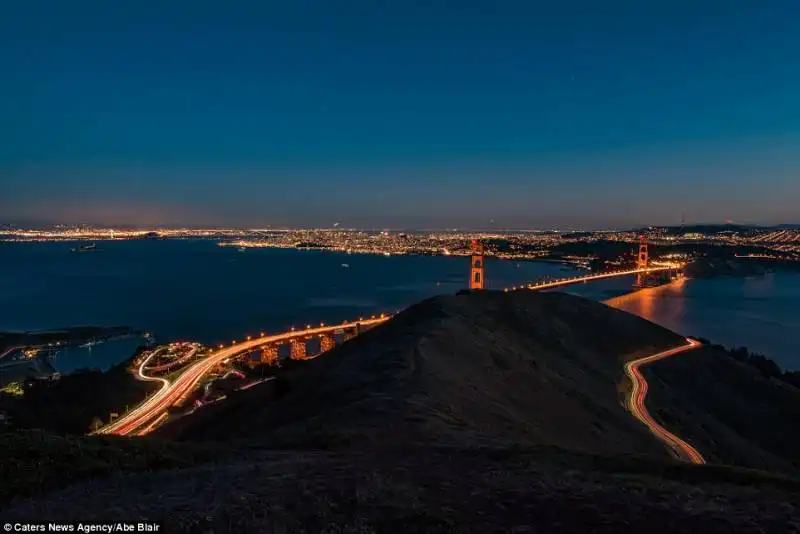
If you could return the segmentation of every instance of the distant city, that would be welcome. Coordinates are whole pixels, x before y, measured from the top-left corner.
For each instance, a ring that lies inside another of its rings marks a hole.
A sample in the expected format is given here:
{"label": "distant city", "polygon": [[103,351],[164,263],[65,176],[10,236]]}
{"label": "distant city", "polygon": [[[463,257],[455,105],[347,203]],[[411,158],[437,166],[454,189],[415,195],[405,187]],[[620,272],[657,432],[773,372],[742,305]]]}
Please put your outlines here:
{"label": "distant city", "polygon": [[[578,231],[541,230],[511,231],[428,230],[420,231],[361,230],[337,228],[297,229],[264,229],[196,228],[148,229],[119,227],[57,226],[46,228],[28,228],[0,227],[0,241],[25,242],[70,241],[96,241],[138,239],[216,239],[220,246],[236,247],[243,251],[250,248],[285,248],[318,249],[358,253],[393,255],[469,255],[471,240],[478,239],[486,244],[486,253],[502,259],[526,260],[547,258],[560,249],[569,249],[571,245],[620,242],[634,244],[643,234],[653,246],[703,245],[710,246],[745,247],[749,254],[771,255],[778,259],[800,260],[800,229],[789,226],[763,227],[728,225],[694,225],[696,226],[652,227],[626,230]],[[573,258],[577,260],[591,260],[591,255]]]}

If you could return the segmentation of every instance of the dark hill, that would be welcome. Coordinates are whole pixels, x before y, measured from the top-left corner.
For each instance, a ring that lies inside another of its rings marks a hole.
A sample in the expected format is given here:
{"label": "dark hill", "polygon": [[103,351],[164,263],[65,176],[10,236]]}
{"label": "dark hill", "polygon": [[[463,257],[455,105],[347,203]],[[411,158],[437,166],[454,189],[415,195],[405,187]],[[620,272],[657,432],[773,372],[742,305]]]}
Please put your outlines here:
{"label": "dark hill", "polygon": [[414,305],[395,318],[280,379],[255,388],[166,427],[161,435],[188,440],[245,438],[275,445],[362,448],[434,443],[452,445],[502,444],[549,445],[599,453],[643,453],[667,456],[663,447],[625,410],[623,361],[681,344],[683,338],[640,318],[564,293],[504,293],[484,292],[454,296],[439,296]]}
{"label": "dark hill", "polygon": [[649,383],[651,413],[677,434],[691,437],[693,443],[710,461],[768,470],[800,476],[800,388],[774,377],[732,357],[728,352],[717,346],[708,346],[693,352],[691,357],[662,360],[646,368],[645,376]]}
{"label": "dark hill", "polygon": [[[119,451],[86,440],[85,452],[106,454],[98,459],[86,454],[63,455],[61,443],[29,444],[19,468],[31,479],[42,470],[55,479],[66,471],[86,480],[58,492],[33,499],[17,501],[0,510],[0,522],[42,521],[55,519],[79,521],[163,521],[165,532],[236,534],[248,532],[326,534],[447,533],[451,534],[566,533],[698,533],[707,534],[800,532],[800,483],[755,472],[710,466],[668,464],[631,457],[602,457],[575,454],[552,448],[453,449],[430,447],[379,452],[264,451],[218,448],[216,460],[192,467],[174,469],[178,465],[201,461],[211,450],[184,444],[186,452],[148,440],[134,447],[119,442]],[[116,476],[93,479],[127,457],[130,464]],[[149,467],[161,472],[129,473]],[[69,459],[70,465],[54,466],[55,461]],[[3,486],[15,478],[3,478]]]}
{"label": "dark hill", "polygon": [[[167,532],[441,533],[800,532],[800,482],[795,478],[721,465],[686,465],[671,459],[659,441],[625,411],[623,361],[680,344],[683,338],[641,319],[603,305],[565,294],[501,293],[484,292],[430,299],[317,359],[299,363],[281,378],[235,395],[164,427],[159,436],[140,439],[85,438],[56,440],[40,434],[0,440],[0,472],[3,482],[0,522],[31,520],[162,520]],[[777,391],[789,386],[758,377],[759,371],[718,352],[700,356],[698,376],[692,351],[645,371],[654,381],[655,411],[670,427],[714,460],[735,461],[748,456],[748,446],[771,456],[778,471],[790,461],[791,443],[780,436],[795,411],[794,397]],[[738,409],[750,420],[773,411],[759,426],[733,422]],[[9,500],[15,492],[33,498]],[[723,398],[718,404],[703,396]]]}

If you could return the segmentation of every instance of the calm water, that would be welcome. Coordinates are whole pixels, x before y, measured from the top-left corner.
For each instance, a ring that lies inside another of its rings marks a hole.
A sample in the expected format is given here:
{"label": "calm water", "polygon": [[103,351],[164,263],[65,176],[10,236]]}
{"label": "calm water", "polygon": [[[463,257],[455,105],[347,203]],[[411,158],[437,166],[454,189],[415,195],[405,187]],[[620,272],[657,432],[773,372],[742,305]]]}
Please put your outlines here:
{"label": "calm water", "polygon": [[[391,257],[311,251],[252,249],[242,253],[231,247],[219,247],[211,241],[123,241],[98,243],[103,251],[71,254],[71,243],[0,243],[0,330],[34,330],[76,325],[126,325],[154,333],[158,339],[192,339],[207,343],[228,342],[259,331],[274,332],[305,323],[332,322],[375,313],[394,311],[428,296],[458,291],[466,284],[468,261],[462,257]],[[800,322],[800,275],[772,275],[765,278],[698,281],[664,291],[646,291],[623,300],[618,306],[682,333],[702,336],[727,345],[745,345],[773,357],[786,367],[800,368],[800,342],[791,336]],[[566,276],[576,271],[558,264],[490,261],[487,265],[490,287],[503,287],[535,279],[540,276]],[[87,365],[103,367],[130,356],[137,341],[125,340],[71,352],[68,359],[60,356],[57,365],[64,371]],[[627,291],[629,279],[577,286],[570,291],[597,299],[606,299]]]}
{"label": "calm water", "polygon": [[[383,256],[255,248],[242,253],[231,247],[218,247],[214,242],[198,240],[168,241],[102,241],[98,252],[70,253],[74,243],[0,243],[0,330],[34,330],[76,325],[125,325],[153,333],[159,339],[192,339],[207,343],[229,342],[249,334],[283,331],[294,325],[339,321],[382,312],[393,312],[425,297],[462,290],[468,278],[468,259],[452,257]],[[557,264],[490,262],[492,286],[503,287],[545,275],[564,276],[576,271]],[[68,357],[75,367],[90,365],[104,366],[131,355],[130,340],[94,346],[90,357],[88,349],[73,350]],[[60,356],[56,365],[66,372],[73,367]]]}
{"label": "calm water", "polygon": [[639,315],[679,333],[703,337],[729,347],[744,346],[768,356],[787,369],[800,369],[800,275],[793,273],[775,273],[764,276],[743,278],[720,278],[705,280],[690,280],[680,284],[661,287],[614,299],[611,304],[626,311]]}

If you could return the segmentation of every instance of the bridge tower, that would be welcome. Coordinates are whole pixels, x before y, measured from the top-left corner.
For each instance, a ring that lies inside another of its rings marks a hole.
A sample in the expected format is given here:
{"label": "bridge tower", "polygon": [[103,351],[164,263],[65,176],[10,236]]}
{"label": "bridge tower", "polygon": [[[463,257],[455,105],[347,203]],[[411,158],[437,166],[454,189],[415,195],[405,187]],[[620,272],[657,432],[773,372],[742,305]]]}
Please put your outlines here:
{"label": "bridge tower", "polygon": [[361,332],[361,323],[357,323],[354,327],[344,330],[344,341],[350,340],[358,336]]}
{"label": "bridge tower", "polygon": [[[648,241],[647,236],[643,234],[640,236],[638,256],[636,267],[638,269],[646,269],[648,266]],[[641,288],[647,286],[648,277],[648,273],[641,272],[636,274],[636,280],[634,287]]]}
{"label": "bridge tower", "polygon": [[265,346],[261,353],[261,363],[266,365],[275,366],[279,365],[278,345],[274,344]]}
{"label": "bridge tower", "polygon": [[303,360],[307,359],[307,347],[305,339],[299,338],[295,338],[290,340],[290,355],[291,359],[296,360]]}
{"label": "bridge tower", "polygon": [[485,260],[483,247],[478,240],[473,240],[471,246],[472,250],[471,261],[471,271],[469,288],[479,290],[485,288]]}
{"label": "bridge tower", "polygon": [[336,343],[335,342],[335,338],[333,334],[322,334],[320,337],[320,351],[325,352],[334,348]]}

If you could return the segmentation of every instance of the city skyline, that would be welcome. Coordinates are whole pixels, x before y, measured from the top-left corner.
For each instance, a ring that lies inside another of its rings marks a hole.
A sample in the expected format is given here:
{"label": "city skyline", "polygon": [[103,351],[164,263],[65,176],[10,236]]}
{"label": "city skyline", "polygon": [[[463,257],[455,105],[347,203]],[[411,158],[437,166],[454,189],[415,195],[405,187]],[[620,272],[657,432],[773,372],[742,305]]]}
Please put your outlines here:
{"label": "city skyline", "polygon": [[589,230],[664,225],[701,223],[798,224],[796,204],[800,194],[800,72],[796,65],[800,39],[791,23],[800,15],[800,4],[781,0],[764,7],[741,1],[644,6],[625,0],[601,8],[585,0],[538,7],[514,0],[496,5],[467,3],[456,9],[440,3],[389,2],[380,6],[356,0],[336,8],[312,1],[290,6],[197,2],[190,11],[174,3],[141,2],[132,7],[89,1],[78,6],[13,4],[0,9],[0,59],[10,76],[0,90],[0,113],[9,118],[0,125],[0,217],[5,222],[155,226],[284,227],[413,228],[580,228]]}
{"label": "city skyline", "polygon": [[0,221],[0,235],[6,229],[18,231],[36,231],[50,229],[78,229],[82,228],[109,231],[134,232],[163,231],[222,232],[236,231],[257,232],[327,231],[336,232],[366,232],[370,233],[391,232],[401,232],[423,233],[430,232],[453,233],[475,232],[488,235],[493,234],[524,233],[580,233],[601,234],[611,232],[629,233],[649,229],[672,229],[686,227],[687,231],[700,227],[719,228],[732,227],[751,228],[756,230],[785,229],[793,230],[800,229],[800,223],[752,224],[729,220],[722,222],[686,222],[682,224],[643,224],[615,227],[599,227],[595,228],[571,226],[533,227],[496,227],[488,226],[440,227],[391,226],[370,226],[354,227],[342,226],[337,223],[328,226],[298,225],[274,225],[256,226],[238,225],[166,224],[118,224],[53,222],[29,220],[19,221]]}

